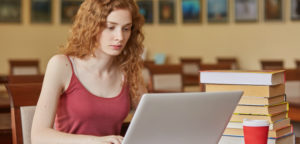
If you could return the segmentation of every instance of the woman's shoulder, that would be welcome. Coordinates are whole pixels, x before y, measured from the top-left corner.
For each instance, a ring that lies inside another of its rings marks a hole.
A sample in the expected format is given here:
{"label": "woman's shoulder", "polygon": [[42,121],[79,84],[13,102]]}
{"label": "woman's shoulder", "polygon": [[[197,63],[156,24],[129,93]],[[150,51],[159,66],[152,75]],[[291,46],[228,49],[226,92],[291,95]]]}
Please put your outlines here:
{"label": "woman's shoulder", "polygon": [[68,56],[62,54],[58,54],[53,56],[52,56],[49,61],[47,67],[47,69],[50,69],[54,70],[58,72],[67,72],[71,70],[71,66],[70,62],[68,58]]}
{"label": "woman's shoulder", "polygon": [[53,56],[52,56],[49,61],[49,62],[54,63],[69,63],[68,60],[69,62],[68,57],[68,56],[61,54],[57,54]]}
{"label": "woman's shoulder", "polygon": [[70,65],[70,63],[68,57],[68,56],[61,54],[57,54],[53,56],[52,56],[49,61],[48,64],[48,65],[52,65],[56,67],[60,67],[62,68]]}
{"label": "woman's shoulder", "polygon": [[46,77],[52,81],[55,81],[60,84],[65,85],[65,83],[69,81],[72,74],[72,70],[71,65],[69,61],[67,56],[66,55],[58,54],[51,57],[48,63],[45,77]]}

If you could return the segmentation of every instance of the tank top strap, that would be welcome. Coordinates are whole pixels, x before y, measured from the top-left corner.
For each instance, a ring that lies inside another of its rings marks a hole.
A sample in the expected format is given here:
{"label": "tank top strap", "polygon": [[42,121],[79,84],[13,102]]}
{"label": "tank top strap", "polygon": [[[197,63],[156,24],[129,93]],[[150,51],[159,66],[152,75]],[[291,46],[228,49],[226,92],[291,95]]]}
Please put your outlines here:
{"label": "tank top strap", "polygon": [[74,69],[73,62],[70,56],[67,56],[67,58],[71,66],[72,72],[74,75]]}

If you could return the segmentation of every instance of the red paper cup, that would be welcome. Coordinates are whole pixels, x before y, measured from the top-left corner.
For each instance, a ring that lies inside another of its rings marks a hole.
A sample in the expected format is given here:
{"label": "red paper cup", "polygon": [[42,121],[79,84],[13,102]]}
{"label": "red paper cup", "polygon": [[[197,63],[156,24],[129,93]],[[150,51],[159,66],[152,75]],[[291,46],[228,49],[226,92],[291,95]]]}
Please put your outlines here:
{"label": "red paper cup", "polygon": [[266,120],[251,120],[245,119],[243,120],[243,124],[244,138],[245,144],[267,144],[268,136],[269,126],[269,122]]}

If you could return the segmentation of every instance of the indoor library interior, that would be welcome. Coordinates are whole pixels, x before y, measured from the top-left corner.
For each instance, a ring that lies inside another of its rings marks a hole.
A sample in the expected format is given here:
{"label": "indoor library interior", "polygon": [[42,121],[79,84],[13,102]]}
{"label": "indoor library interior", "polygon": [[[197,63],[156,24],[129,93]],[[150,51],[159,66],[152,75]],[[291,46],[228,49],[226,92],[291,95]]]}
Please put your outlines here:
{"label": "indoor library interior", "polygon": [[[141,94],[140,87],[145,86],[145,93],[204,93],[240,90],[244,92],[231,116],[220,135],[218,144],[244,144],[243,119],[264,120],[270,122],[267,139],[269,144],[300,144],[300,0],[0,0],[0,138],[1,144],[25,144],[38,143],[39,139],[32,139],[31,133],[36,135],[38,129],[35,123],[43,123],[33,116],[42,117],[41,108],[47,98],[47,87],[53,88],[53,82],[59,83],[58,76],[54,78],[51,74],[61,74],[61,81],[71,80],[70,85],[74,82],[73,75],[77,75],[76,80],[89,95],[93,92],[118,94],[118,90],[125,93],[133,103],[125,117],[123,115],[118,134],[126,137],[126,132],[135,115],[134,96]],[[82,70],[78,68],[88,68],[84,64],[92,65],[98,68],[101,64],[109,65],[105,72],[110,80],[100,77],[96,79],[91,78],[88,69]],[[56,124],[59,120],[59,111],[55,114],[56,108],[52,110],[51,122]],[[117,39],[112,37],[117,37],[122,42],[111,44],[106,50],[103,45],[106,41]],[[65,64],[68,70],[57,70],[53,63],[60,65]],[[69,87],[62,87],[65,91],[61,96],[70,91]],[[59,122],[54,129],[63,129]],[[91,84],[99,84],[100,90],[96,88]],[[92,60],[99,60],[98,64],[92,63]],[[43,95],[44,102],[38,100]],[[58,108],[62,105],[56,101]],[[72,75],[68,78],[67,72]],[[119,27],[121,32],[117,33]]]}

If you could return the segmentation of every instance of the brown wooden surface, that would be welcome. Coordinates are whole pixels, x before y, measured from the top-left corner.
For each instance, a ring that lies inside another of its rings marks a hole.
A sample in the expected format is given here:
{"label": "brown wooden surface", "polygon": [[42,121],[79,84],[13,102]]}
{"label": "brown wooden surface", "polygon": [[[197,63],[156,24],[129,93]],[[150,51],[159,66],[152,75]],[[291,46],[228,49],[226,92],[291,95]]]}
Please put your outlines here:
{"label": "brown wooden surface", "polygon": [[148,67],[151,75],[152,74],[173,74],[182,73],[182,66],[180,65],[150,65]]}
{"label": "brown wooden surface", "polygon": [[143,62],[145,68],[146,66],[146,68],[150,65],[154,65],[155,63],[155,62],[151,60],[147,60]]}
{"label": "brown wooden surface", "polygon": [[37,67],[38,73],[39,75],[40,73],[39,60],[37,59],[11,59],[13,60],[9,60],[10,70],[10,74],[13,75],[13,68],[16,67],[21,67],[32,66]]}
{"label": "brown wooden surface", "polygon": [[184,86],[192,86],[199,85],[199,76],[197,75],[193,75],[183,74],[183,82]]}
{"label": "brown wooden surface", "polygon": [[300,137],[296,137],[296,144],[300,144]]}
{"label": "brown wooden surface", "polygon": [[4,129],[0,130],[0,143],[3,144],[12,144],[12,136],[11,129],[2,130]]}
{"label": "brown wooden surface", "polygon": [[202,63],[202,59],[200,58],[185,57],[184,57],[180,58],[180,60],[181,64],[190,63],[188,64],[193,63],[194,63],[198,65],[200,65]]}
{"label": "brown wooden surface", "polygon": [[295,105],[289,104],[289,108],[288,117],[293,121],[300,122],[300,106],[298,105],[299,106]]}
{"label": "brown wooden surface", "polygon": [[[288,115],[291,120],[293,121],[300,122],[300,93],[299,96],[294,98],[289,98],[287,99],[289,103],[289,111]],[[286,81],[300,81],[300,69],[288,69],[285,71],[285,75]]]}
{"label": "brown wooden surface", "polygon": [[4,84],[7,83],[7,75],[0,75],[0,84]]}
{"label": "brown wooden surface", "polygon": [[13,144],[23,144],[22,131],[21,121],[20,110],[20,106],[29,106],[36,105],[39,97],[42,85],[41,83],[25,83],[27,84],[22,83],[24,84],[8,84],[6,85],[10,98],[11,112],[12,132]]}
{"label": "brown wooden surface", "polygon": [[[154,88],[153,77],[154,75],[169,74],[180,74],[182,77],[182,65],[149,65],[148,67],[150,74],[151,83],[151,87],[149,88],[149,92],[156,92],[156,90]],[[182,84],[181,91],[183,91],[183,86]],[[167,90],[162,90],[165,91],[169,91]]]}
{"label": "brown wooden surface", "polygon": [[296,65],[296,69],[300,69],[300,60],[295,60]]}
{"label": "brown wooden surface", "polygon": [[0,99],[0,113],[9,113],[10,111],[10,102],[9,97],[7,97],[1,96]]}
{"label": "brown wooden surface", "polygon": [[220,64],[227,64],[231,65],[232,68],[239,69],[239,64],[237,58],[231,57],[218,57],[217,59],[217,63]]}
{"label": "brown wooden surface", "polygon": [[237,63],[237,61],[238,63],[237,58],[231,57],[218,57],[217,60],[218,63]]}
{"label": "brown wooden surface", "polygon": [[[188,74],[184,73],[184,71],[182,72],[183,80],[183,85],[185,86],[189,86],[198,85],[199,83],[199,79],[198,75]],[[197,66],[199,71],[199,67],[202,62],[202,59],[201,58],[183,57],[179,59],[181,60],[180,61],[183,68],[185,66],[183,65],[193,64]]]}
{"label": "brown wooden surface", "polygon": [[300,81],[300,69],[286,69],[285,72],[285,77],[286,81]]}
{"label": "brown wooden surface", "polygon": [[284,65],[283,60],[262,60],[260,61],[262,69],[265,70],[275,70],[284,69]]}
{"label": "brown wooden surface", "polygon": [[200,71],[203,70],[230,70],[231,69],[231,65],[226,63],[227,64],[201,64],[200,67]]}
{"label": "brown wooden surface", "polygon": [[44,75],[9,75],[8,78],[8,83],[42,83],[43,81]]}

